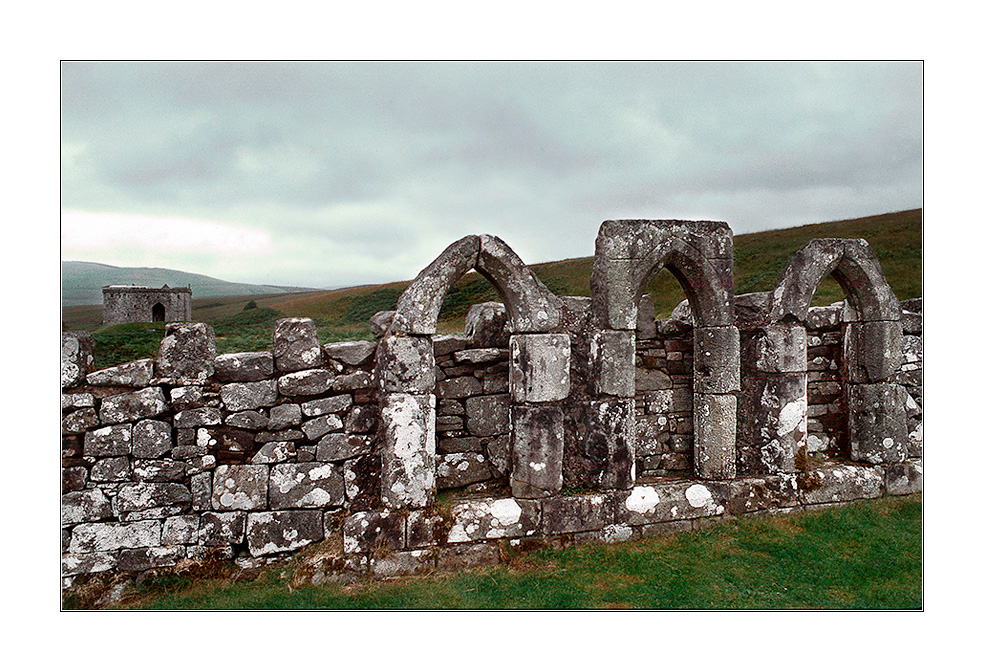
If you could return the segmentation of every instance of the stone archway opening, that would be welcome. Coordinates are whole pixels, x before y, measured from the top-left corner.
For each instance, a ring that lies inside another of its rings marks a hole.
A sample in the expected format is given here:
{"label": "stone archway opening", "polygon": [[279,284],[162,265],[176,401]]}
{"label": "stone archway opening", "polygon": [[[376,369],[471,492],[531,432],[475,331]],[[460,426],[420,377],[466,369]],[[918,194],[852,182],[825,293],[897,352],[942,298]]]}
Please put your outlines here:
{"label": "stone archway opening", "polygon": [[151,310],[151,318],[153,322],[165,322],[165,308],[163,304],[158,302],[159,303],[154,304]]}

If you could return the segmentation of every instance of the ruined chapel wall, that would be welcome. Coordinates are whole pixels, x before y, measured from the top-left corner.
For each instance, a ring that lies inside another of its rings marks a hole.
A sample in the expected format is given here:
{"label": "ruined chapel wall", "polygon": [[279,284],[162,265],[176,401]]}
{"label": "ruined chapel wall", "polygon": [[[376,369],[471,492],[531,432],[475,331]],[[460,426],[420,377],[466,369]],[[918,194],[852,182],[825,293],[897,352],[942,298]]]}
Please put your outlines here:
{"label": "ruined chapel wall", "polygon": [[103,288],[103,324],[121,324],[135,322],[153,322],[153,306],[159,303],[164,307],[164,322],[191,321],[191,291],[187,288],[154,289],[141,287],[111,287]]}

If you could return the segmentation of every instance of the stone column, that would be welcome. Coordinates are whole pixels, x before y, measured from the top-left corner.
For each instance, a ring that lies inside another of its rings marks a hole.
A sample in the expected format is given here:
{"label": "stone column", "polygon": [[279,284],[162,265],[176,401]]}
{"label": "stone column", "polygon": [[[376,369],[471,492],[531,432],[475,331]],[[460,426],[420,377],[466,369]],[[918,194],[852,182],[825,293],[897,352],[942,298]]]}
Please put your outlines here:
{"label": "stone column", "polygon": [[740,364],[738,328],[734,326],[702,326],[694,328],[694,464],[696,477],[707,479],[728,479],[736,477],[736,459],[735,454],[737,411],[737,393],[739,388]]}
{"label": "stone column", "polygon": [[807,421],[807,338],[805,326],[798,323],[782,322],[766,325],[754,340],[754,369],[761,375],[760,384],[756,388],[760,395],[759,403],[750,407],[762,417],[745,419],[748,424],[758,429],[761,448],[761,462],[766,473],[794,473],[797,469],[797,454],[806,455],[808,426]]}
{"label": "stone column", "polygon": [[385,507],[392,509],[425,507],[433,503],[436,486],[436,430],[435,361],[433,343],[429,336],[387,336],[379,342],[376,358],[376,376],[380,394],[381,499]]}
{"label": "stone column", "polygon": [[628,489],[634,486],[635,476],[635,335],[634,331],[614,330],[603,330],[593,335],[590,342],[589,368],[591,372],[591,391],[595,399],[586,403],[587,444],[597,448],[590,452],[606,456],[605,466],[600,475],[600,485],[605,488]]}
{"label": "stone column", "polygon": [[509,384],[512,404],[510,410],[512,453],[510,482],[513,495],[519,498],[540,498],[559,494],[562,486],[564,435],[564,413],[558,403],[567,397],[570,391],[570,337],[566,334],[527,333],[510,336],[510,363]]}
{"label": "stone column", "polygon": [[844,334],[844,360],[847,378],[848,422],[852,460],[874,464],[903,462],[907,456],[907,436],[905,402],[907,393],[894,379],[902,360],[902,327],[898,320],[856,322],[847,324]]}

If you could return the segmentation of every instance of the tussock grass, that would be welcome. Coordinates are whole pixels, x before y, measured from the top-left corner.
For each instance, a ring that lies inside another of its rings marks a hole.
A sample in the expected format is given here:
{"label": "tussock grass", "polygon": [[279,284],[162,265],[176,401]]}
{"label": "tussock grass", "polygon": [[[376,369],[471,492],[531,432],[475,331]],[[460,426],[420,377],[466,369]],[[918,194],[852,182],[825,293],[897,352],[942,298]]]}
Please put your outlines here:
{"label": "tussock grass", "polygon": [[918,609],[922,607],[921,495],[864,501],[841,507],[782,516],[733,519],[700,530],[620,544],[577,546],[562,550],[549,549],[517,557],[511,564],[417,578],[289,589],[289,567],[271,566],[251,580],[237,579],[233,573],[223,578],[207,577],[199,581],[158,579],[124,606],[143,609],[719,609]]}

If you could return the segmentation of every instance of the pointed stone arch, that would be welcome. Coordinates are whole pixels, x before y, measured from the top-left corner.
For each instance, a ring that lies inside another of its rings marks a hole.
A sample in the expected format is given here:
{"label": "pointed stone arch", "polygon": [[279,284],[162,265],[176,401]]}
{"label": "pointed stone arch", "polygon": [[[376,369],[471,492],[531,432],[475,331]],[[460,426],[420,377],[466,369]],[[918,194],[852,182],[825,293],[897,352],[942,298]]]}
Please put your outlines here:
{"label": "pointed stone arch", "polygon": [[534,498],[559,494],[562,486],[564,415],[559,403],[570,391],[570,336],[557,332],[562,318],[562,303],[499,237],[469,235],[455,242],[421,272],[400,297],[391,325],[381,340],[376,359],[376,379],[380,388],[382,477],[382,501],[389,509],[416,508],[432,504],[435,488],[436,413],[436,377],[433,339],[441,307],[449,288],[471,269],[487,278],[501,295],[507,315],[507,330],[511,332],[509,377],[512,468],[509,479],[515,497]]}
{"label": "pointed stone arch", "polygon": [[870,245],[862,239],[813,239],[793,255],[770,297],[768,322],[756,337],[754,367],[776,403],[762,407],[766,417],[759,420],[767,471],[788,472],[799,470],[797,456],[806,455],[808,434],[807,407],[808,374],[806,321],[811,300],[821,281],[829,275],[837,281],[847,298],[842,320],[846,323],[843,341],[843,383],[846,387],[851,459],[875,464],[898,462],[906,458],[905,394],[893,379],[901,363],[901,314],[898,302]]}
{"label": "pointed stone arch", "polygon": [[152,306],[151,311],[151,321],[156,322],[165,322],[165,313],[166,315],[165,307],[162,303],[158,302]]}
{"label": "pointed stone arch", "polygon": [[[732,232],[724,222],[669,220],[616,220],[603,222],[596,240],[595,263],[591,281],[593,314],[597,330],[591,350],[598,372],[595,392],[597,399],[589,404],[588,414],[609,438],[610,456],[627,454],[634,468],[634,431],[627,431],[628,449],[619,442],[616,427],[607,426],[602,413],[593,411],[614,402],[605,400],[606,396],[620,397],[626,408],[619,418],[629,415],[635,393],[634,344],[638,304],[651,279],[664,267],[678,279],[692,307],[694,318],[694,461],[696,474],[703,478],[734,478],[735,472],[736,409],[739,368],[739,334],[734,324],[733,261]],[[603,483],[612,487],[625,487],[635,478],[627,465],[611,465],[616,474],[606,474]],[[614,375],[604,375],[605,370],[614,371]]]}

